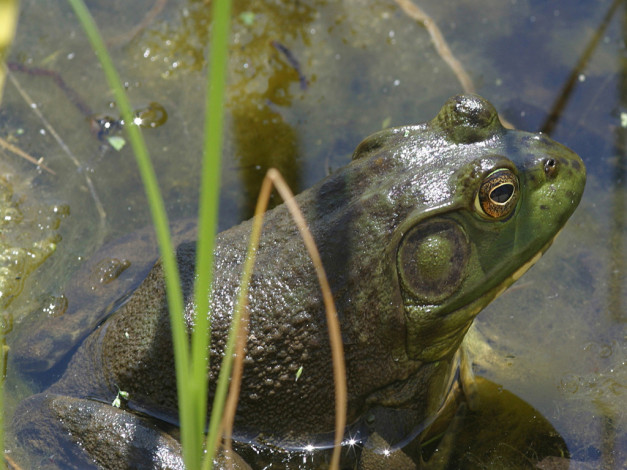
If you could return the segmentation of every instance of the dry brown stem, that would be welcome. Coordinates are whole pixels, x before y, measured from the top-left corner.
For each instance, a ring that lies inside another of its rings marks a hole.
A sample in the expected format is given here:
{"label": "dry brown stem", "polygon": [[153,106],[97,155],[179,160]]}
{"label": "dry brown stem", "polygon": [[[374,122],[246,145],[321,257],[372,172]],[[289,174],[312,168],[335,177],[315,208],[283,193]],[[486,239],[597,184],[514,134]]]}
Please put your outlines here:
{"label": "dry brown stem", "polygon": [[405,13],[413,19],[421,23],[426,29],[430,35],[437,52],[440,56],[448,65],[456,76],[464,92],[470,93],[475,91],[475,87],[471,78],[457,58],[453,54],[447,42],[439,28],[430,16],[410,0],[396,0],[396,2]]}
{"label": "dry brown stem", "polygon": [[[331,291],[318,250],[312,235],[293,195],[287,184],[277,169],[270,168],[267,173],[262,185],[255,212],[255,216],[247,260],[251,262],[250,269],[252,271],[255,253],[259,244],[263,215],[266,210],[273,185],[282,197],[299,231],[314,266],[322,292],[325,308],[331,346],[335,389],[335,445],[330,465],[330,469],[339,469],[339,464],[342,441],[346,424],[347,396],[346,373],[343,347],[339,322]],[[222,421],[222,430],[225,437],[225,449],[230,450],[230,438],[239,394],[245,351],[245,341],[246,333],[240,331],[248,324],[248,312],[244,304],[238,334],[238,339],[235,352],[235,362],[227,400]],[[248,285],[243,276],[242,284]],[[247,271],[248,265],[243,270]]]}
{"label": "dry brown stem", "polygon": [[43,158],[37,159],[29,154],[25,152],[18,147],[10,143],[4,139],[0,138],[0,147],[1,147],[17,155],[38,166],[51,174],[55,175],[56,173],[45,165],[43,163]]}

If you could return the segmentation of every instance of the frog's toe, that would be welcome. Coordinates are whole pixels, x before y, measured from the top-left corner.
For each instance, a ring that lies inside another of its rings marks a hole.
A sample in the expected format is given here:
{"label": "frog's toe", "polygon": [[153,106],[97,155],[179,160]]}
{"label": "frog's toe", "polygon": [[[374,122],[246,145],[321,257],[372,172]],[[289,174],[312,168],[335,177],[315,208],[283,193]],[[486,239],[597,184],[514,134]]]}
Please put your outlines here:
{"label": "frog's toe", "polygon": [[23,401],[19,406],[14,416],[12,425],[17,439],[21,446],[27,451],[32,462],[46,462],[45,468],[63,468],[71,463],[78,468],[98,468],[95,462],[80,448],[69,434],[53,405],[56,395],[42,393],[33,396]]}
{"label": "frog's toe", "polygon": [[66,468],[71,461],[71,467],[79,468],[134,469],[148,468],[153,469],[184,469],[180,445],[174,438],[146,419],[104,403],[52,394],[40,394],[26,400],[16,415],[14,422],[17,437],[23,445],[43,456],[52,456],[59,464],[59,468]]}

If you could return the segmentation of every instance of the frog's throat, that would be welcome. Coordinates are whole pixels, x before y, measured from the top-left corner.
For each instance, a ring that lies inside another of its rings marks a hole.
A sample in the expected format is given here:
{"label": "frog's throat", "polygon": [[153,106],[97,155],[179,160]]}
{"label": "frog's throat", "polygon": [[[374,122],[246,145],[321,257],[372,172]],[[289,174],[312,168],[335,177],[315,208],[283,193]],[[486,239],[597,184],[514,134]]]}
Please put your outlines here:
{"label": "frog's throat", "polygon": [[510,286],[526,273],[544,254],[553,243],[556,238],[561,232],[564,229],[562,228],[534,255],[511,275],[501,284],[497,287],[497,291],[495,295],[492,299],[493,300],[499,296]]}
{"label": "frog's throat", "polygon": [[461,308],[445,314],[447,326],[446,333],[441,336],[439,340],[425,347],[421,344],[425,341],[418,330],[407,329],[407,349],[408,355],[411,359],[426,362],[437,361],[457,351],[465,335],[478,313],[499,296],[537,262],[552,244],[561,231],[561,228],[554,236],[523,264],[499,284],[489,290],[474,301]]}

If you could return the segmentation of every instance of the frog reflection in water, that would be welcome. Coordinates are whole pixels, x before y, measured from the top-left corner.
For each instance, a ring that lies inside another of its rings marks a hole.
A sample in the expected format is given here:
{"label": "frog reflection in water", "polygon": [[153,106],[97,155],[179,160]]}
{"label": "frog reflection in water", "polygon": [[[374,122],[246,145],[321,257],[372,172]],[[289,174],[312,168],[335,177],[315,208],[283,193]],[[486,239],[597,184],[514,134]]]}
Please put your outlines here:
{"label": "frog reflection in water", "polygon": [[[432,424],[460,397],[460,345],[475,316],[540,257],[578,205],[585,183],[585,168],[579,156],[543,135],[504,129],[493,106],[476,95],[462,95],[449,99],[435,118],[428,123],[385,130],[368,137],[356,148],[351,163],[296,197],[319,248],[338,310],[347,367],[348,408],[346,436],[366,444],[381,440],[393,449],[425,438]],[[63,377],[46,391],[26,400],[13,419],[20,442],[71,467],[100,466],[107,468],[182,468],[179,443],[162,429],[177,424],[177,400],[171,339],[161,264],[157,263],[126,303],[89,335],[72,358]],[[250,330],[234,434],[236,441],[290,450],[331,445],[334,425],[334,390],[330,348],[320,289],[297,229],[284,205],[267,212],[249,297]],[[250,220],[217,236],[210,372],[211,401],[251,228]],[[193,327],[192,288],[195,250],[191,242],[178,247],[188,326]],[[119,389],[130,393],[124,410],[110,406]],[[406,468],[410,459],[419,467],[420,456],[402,458],[398,468]],[[358,468],[376,468],[361,461],[356,457]]]}

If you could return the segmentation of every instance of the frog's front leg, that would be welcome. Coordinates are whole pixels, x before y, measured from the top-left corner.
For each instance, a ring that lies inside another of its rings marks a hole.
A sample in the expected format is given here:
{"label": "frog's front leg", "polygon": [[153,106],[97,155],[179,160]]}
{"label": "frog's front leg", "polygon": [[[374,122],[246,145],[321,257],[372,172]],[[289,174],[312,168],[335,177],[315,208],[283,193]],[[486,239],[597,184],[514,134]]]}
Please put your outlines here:
{"label": "frog's front leg", "polygon": [[41,393],[22,402],[15,415],[13,424],[17,439],[24,446],[42,457],[51,461],[57,468],[156,469],[184,469],[180,443],[147,419],[107,404],[87,399],[81,399],[48,393]]}

